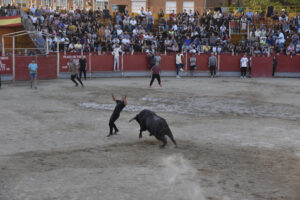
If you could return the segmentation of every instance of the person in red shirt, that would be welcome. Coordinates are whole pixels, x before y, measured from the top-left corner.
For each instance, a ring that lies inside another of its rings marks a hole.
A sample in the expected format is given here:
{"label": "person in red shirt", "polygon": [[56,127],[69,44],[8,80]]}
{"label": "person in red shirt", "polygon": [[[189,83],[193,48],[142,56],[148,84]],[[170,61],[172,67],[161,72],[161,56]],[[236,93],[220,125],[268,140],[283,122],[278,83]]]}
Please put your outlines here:
{"label": "person in red shirt", "polygon": [[149,88],[151,88],[151,87],[153,83],[154,79],[158,79],[157,80],[159,84],[161,88],[162,87],[160,77],[160,67],[158,62],[156,62],[154,66],[153,66],[151,70],[152,76],[152,78],[150,82]]}

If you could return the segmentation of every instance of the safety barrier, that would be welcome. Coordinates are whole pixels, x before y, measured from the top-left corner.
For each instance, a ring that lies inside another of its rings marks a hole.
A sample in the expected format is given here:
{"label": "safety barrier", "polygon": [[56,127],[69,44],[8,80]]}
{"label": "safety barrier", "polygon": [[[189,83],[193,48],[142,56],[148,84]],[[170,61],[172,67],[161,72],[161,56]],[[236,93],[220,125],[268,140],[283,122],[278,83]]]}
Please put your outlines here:
{"label": "safety barrier", "polygon": [[[0,72],[2,76],[11,76],[15,75],[15,80],[29,80],[29,74],[28,65],[34,58],[37,62],[38,66],[38,79],[53,79],[58,77],[68,77],[68,64],[72,57],[77,63],[82,55],[79,53],[61,53],[58,60],[56,54],[51,54],[47,56],[15,56],[15,73],[12,68],[12,56],[0,57]],[[92,77],[103,77],[103,73],[107,77],[136,76],[144,76],[149,73],[148,62],[145,54],[129,55],[120,55],[120,73],[113,73],[113,56],[109,53],[100,55],[93,53],[84,53],[83,55],[87,60],[87,73]],[[217,70],[219,76],[238,76],[240,71],[240,60],[243,55],[233,55],[224,53],[217,56],[218,62]],[[276,71],[277,76],[296,77],[300,77],[300,56],[289,57],[291,56],[277,55],[278,63]],[[272,76],[272,56],[261,55],[252,58],[252,77],[268,77]],[[174,75],[176,70],[176,54],[172,53],[168,53],[167,55],[161,54],[161,69],[164,75]],[[195,55],[197,60],[196,64],[197,66],[196,73],[209,76],[208,59],[210,54]],[[190,61],[191,54],[184,54],[183,61],[186,63],[185,68],[186,72],[181,74],[183,76],[189,76],[190,66]]]}

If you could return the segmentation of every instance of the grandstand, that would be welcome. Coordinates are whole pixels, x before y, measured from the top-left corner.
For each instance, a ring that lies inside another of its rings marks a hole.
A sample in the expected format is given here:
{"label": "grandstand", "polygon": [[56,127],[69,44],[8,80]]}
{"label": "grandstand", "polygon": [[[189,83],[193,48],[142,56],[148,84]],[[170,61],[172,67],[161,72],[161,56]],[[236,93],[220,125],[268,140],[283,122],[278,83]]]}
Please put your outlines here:
{"label": "grandstand", "polygon": [[[13,52],[21,58],[25,55],[38,56],[42,63],[46,63],[47,57],[51,57],[52,63],[47,62],[53,66],[51,76],[41,76],[46,78],[65,77],[66,65],[71,55],[79,55],[84,54],[88,59],[89,72],[91,77],[108,76],[147,76],[147,62],[145,52],[160,52],[164,66],[163,70],[166,76],[173,76],[175,72],[174,53],[179,52],[185,53],[186,71],[182,76],[207,76],[207,54],[213,52],[218,53],[219,76],[238,76],[240,56],[245,53],[254,57],[254,66],[253,77],[270,76],[271,72],[271,55],[279,54],[279,66],[277,76],[285,76],[294,77],[299,75],[299,70],[297,66],[300,49],[299,37],[300,29],[299,24],[298,5],[283,7],[274,7],[271,11],[261,7],[250,8],[232,7],[207,8],[202,12],[197,10],[199,4],[186,4],[178,2],[176,9],[158,9],[150,7],[151,1],[144,7],[125,7],[120,10],[104,9],[108,4],[102,5],[102,9],[81,10],[70,7],[66,9],[53,10],[48,6],[41,8],[19,9],[15,7],[2,7],[1,14],[11,18],[15,16],[21,20],[19,28],[10,30],[6,27],[1,28],[13,32],[23,30],[29,34],[23,34],[17,39]],[[113,60],[111,53],[116,44],[120,44],[125,55],[121,57],[122,73],[111,73]],[[12,41],[6,41],[6,37],[3,33],[2,56],[8,56],[6,60],[6,66],[19,64],[16,57],[12,62]],[[198,57],[196,73],[189,73],[189,58],[192,53],[196,53]],[[6,72],[8,78],[11,72],[13,80],[21,80],[13,74],[21,74],[12,71],[19,66],[11,66]],[[259,68],[262,63],[269,63],[269,67],[263,69]],[[284,66],[286,59],[290,66]],[[228,55],[234,56],[228,60]],[[288,59],[283,55],[289,55]],[[182,8],[184,12],[179,12]]]}

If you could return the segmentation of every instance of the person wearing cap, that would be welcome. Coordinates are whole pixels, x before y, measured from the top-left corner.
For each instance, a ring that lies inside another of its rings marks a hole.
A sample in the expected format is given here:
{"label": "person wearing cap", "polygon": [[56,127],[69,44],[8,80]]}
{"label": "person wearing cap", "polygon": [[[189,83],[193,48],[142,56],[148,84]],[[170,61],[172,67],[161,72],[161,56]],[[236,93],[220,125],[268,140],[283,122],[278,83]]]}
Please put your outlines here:
{"label": "person wearing cap", "polygon": [[79,83],[80,83],[83,88],[84,86],[81,80],[78,75],[78,69],[77,65],[73,59],[72,57],[70,60],[69,66],[69,70],[71,73],[71,80],[75,83],[75,87],[78,87],[78,84],[76,80],[74,79],[77,79]]}
{"label": "person wearing cap", "polygon": [[35,60],[36,59],[32,59],[32,61],[28,66],[30,73],[30,83],[31,83],[30,87],[33,88],[33,85],[36,90],[37,88],[37,80],[36,82],[37,76],[37,72],[38,66]]}

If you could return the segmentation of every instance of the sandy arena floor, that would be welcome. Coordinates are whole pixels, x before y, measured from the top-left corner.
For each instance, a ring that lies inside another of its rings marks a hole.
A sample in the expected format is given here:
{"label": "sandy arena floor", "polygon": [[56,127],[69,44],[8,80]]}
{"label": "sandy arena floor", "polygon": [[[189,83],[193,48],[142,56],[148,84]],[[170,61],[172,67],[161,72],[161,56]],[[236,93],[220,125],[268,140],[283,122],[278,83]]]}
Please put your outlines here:
{"label": "sandy arena floor", "polygon": [[[300,200],[300,79],[257,79],[221,78],[212,79],[204,78],[163,78],[163,88],[159,88],[155,81],[153,89],[147,89],[149,78],[106,79],[86,80],[86,88],[75,88],[70,80],[58,80],[40,81],[38,90],[30,89],[27,81],[14,84],[4,84],[0,92],[0,200],[205,200]],[[135,122],[127,123],[134,116],[145,107],[156,112],[167,120],[179,147],[175,149],[170,139],[165,149],[159,148],[160,142],[145,132],[142,139],[138,139],[139,125]],[[119,99],[122,93],[127,95],[129,104],[116,123],[120,130],[118,135],[108,138],[108,121],[114,106],[110,95],[112,91]]]}

